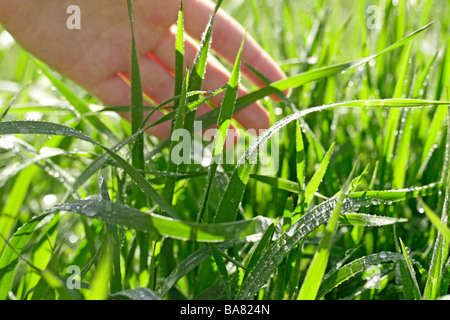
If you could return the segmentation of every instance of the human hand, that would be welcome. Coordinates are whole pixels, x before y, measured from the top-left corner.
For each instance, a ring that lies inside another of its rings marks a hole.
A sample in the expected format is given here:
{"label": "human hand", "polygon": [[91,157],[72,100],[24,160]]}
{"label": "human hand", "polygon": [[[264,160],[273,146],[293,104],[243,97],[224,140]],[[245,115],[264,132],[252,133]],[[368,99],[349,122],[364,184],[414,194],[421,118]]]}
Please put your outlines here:
{"label": "human hand", "polygon": [[[123,74],[127,76],[131,75],[131,32],[126,0],[0,0],[0,22],[25,49],[65,76],[73,80],[108,106],[122,106],[129,105],[131,96],[130,88],[118,74]],[[180,0],[133,0],[136,45],[139,56],[143,91],[158,104],[174,96],[174,82],[173,73],[175,61],[175,33],[170,27],[176,23]],[[184,0],[184,6],[186,38],[186,64],[192,65],[198,46],[193,39],[200,40],[214,8],[214,3],[208,0]],[[245,32],[244,28],[222,10],[218,11],[214,25],[212,50],[229,63],[233,63]],[[247,36],[242,58],[272,81],[282,80],[286,76],[272,59],[251,37]],[[240,111],[233,116],[244,128],[257,130],[269,127],[269,117],[267,111],[257,102]],[[226,68],[215,58],[210,57],[202,90],[216,90],[227,83],[230,75]],[[67,7],[74,4],[80,7],[82,28],[78,30],[69,30],[66,25],[67,17]],[[160,138],[167,138],[170,133],[170,123],[167,122],[149,129],[149,133]],[[247,67],[243,66],[242,71],[244,76],[258,86],[264,85]],[[210,106],[204,105],[197,110],[197,115],[202,115],[210,110]],[[219,95],[211,100],[213,104],[220,105],[222,97]],[[158,112],[151,117],[150,123],[160,118],[162,113]],[[242,85],[239,89],[239,97],[248,92]],[[130,119],[129,113],[121,113],[125,118]]]}

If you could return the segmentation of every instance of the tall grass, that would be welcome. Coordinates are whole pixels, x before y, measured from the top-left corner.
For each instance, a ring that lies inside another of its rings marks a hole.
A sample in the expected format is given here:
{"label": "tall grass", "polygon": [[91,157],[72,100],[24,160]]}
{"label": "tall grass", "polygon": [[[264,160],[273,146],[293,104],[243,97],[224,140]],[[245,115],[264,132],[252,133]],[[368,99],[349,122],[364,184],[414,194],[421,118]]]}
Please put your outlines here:
{"label": "tall grass", "polygon": [[[173,108],[155,124],[147,123],[134,39],[132,45],[131,102],[122,111],[130,110],[132,122],[127,123],[69,80],[62,77],[9,41],[6,32],[0,32],[0,157],[0,299],[328,299],[439,299],[449,294],[450,272],[448,219],[450,138],[448,117],[450,73],[450,7],[446,1],[434,0],[420,2],[360,1],[355,5],[343,0],[329,5],[325,2],[275,1],[254,0],[217,2],[246,27],[288,74],[288,79],[271,84],[254,70],[268,86],[258,89],[240,76],[241,65],[252,66],[238,54],[228,84],[214,92],[200,92],[213,33],[214,14],[208,26],[193,65],[184,70],[183,8],[181,4],[176,45],[175,91],[172,99],[148,110],[152,112],[168,106]],[[221,106],[198,118],[204,128],[217,124],[219,133],[210,147],[213,156],[222,156],[226,134],[231,124],[241,127],[230,116],[259,99],[269,111],[273,126],[248,144],[245,134],[237,144],[246,150],[235,164],[176,164],[170,156],[179,143],[169,140],[160,141],[143,133],[149,127],[172,119],[172,130],[183,128],[193,134],[196,108],[221,92],[225,92]],[[268,144],[268,156],[280,166],[270,174],[262,170],[262,164],[250,161]],[[237,88],[240,82],[252,88],[250,94],[237,98]],[[264,99],[277,93],[283,102]],[[128,1],[131,25],[133,21],[132,1]],[[289,98],[282,94],[286,89],[293,89]],[[378,14],[375,21],[371,7]]]}

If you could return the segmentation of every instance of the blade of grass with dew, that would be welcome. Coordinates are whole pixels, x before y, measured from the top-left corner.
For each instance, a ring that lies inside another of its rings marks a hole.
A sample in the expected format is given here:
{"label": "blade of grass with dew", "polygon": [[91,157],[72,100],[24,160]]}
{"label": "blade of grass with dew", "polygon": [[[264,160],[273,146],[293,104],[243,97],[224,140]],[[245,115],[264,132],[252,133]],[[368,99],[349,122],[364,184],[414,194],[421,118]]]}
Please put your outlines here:
{"label": "blade of grass with dew", "polygon": [[401,254],[392,252],[382,252],[360,258],[340,268],[331,274],[326,276],[323,281],[321,285],[320,289],[317,295],[317,299],[323,298],[326,294],[346,281],[354,277],[370,267],[375,267],[380,264],[391,263],[404,260],[404,258]]}
{"label": "blade of grass with dew", "polygon": [[6,182],[10,179],[14,177],[20,172],[26,168],[43,160],[59,156],[68,154],[64,150],[58,149],[52,149],[45,153],[26,160],[19,164],[14,163],[0,170],[0,187],[3,187]]}
{"label": "blade of grass with dew", "polygon": [[[70,196],[72,194],[84,184],[96,171],[100,169],[103,165],[110,157],[109,153],[104,153],[91,163],[82,173],[76,180],[73,184],[70,190],[64,195],[62,202],[65,202]],[[135,139],[141,131],[143,132],[148,129],[158,124],[156,122],[151,124],[147,126],[144,126],[148,120],[155,112],[169,103],[173,101],[174,98],[168,100],[156,107],[151,110],[144,121],[143,126],[140,131],[136,133],[128,138],[124,140],[112,148],[111,147],[111,151],[116,152],[120,151],[124,147]],[[152,151],[157,153],[157,147]],[[160,146],[165,147],[165,145],[160,144]]]}
{"label": "blade of grass with dew", "polygon": [[[176,99],[174,103],[176,110],[176,115],[171,127],[171,137],[175,130],[180,130],[183,126],[184,117],[186,102],[186,97],[189,75],[189,67],[187,71],[186,76],[184,76],[184,62],[185,50],[184,45],[185,41],[184,36],[184,16],[183,1],[181,1],[178,16],[176,40],[175,41],[175,90],[174,94],[180,96],[180,98]],[[176,178],[168,176],[166,182],[163,193],[163,196],[170,205],[173,201],[173,196],[175,188]],[[178,171],[178,167],[176,163],[173,162],[172,155],[173,150],[176,145],[175,141],[170,141],[168,165],[167,171],[175,173]]]}
{"label": "blade of grass with dew", "polygon": [[296,123],[296,169],[298,186],[298,190],[301,195],[298,200],[298,205],[300,205],[304,197],[305,174],[305,152],[302,134],[302,129],[299,120]]}
{"label": "blade of grass with dew", "polygon": [[[351,62],[332,66],[325,67],[300,74],[296,76],[271,84],[271,85],[248,94],[237,99],[235,108],[235,112],[237,112],[260,99],[264,98],[272,94],[275,94],[288,89],[302,86],[307,83],[325,78],[329,76],[337,74],[345,70],[362,65],[384,54],[403,46],[416,37],[422,32],[431,26],[432,22],[412,33],[376,54],[368,57]],[[218,116],[219,110],[215,109],[199,117],[197,120],[202,122],[202,127],[209,127],[213,125]],[[173,118],[173,112],[169,114]],[[163,120],[165,121],[169,120],[169,117]],[[167,141],[163,141],[162,144],[167,143]]]}
{"label": "blade of grass with dew", "polygon": [[104,300],[108,297],[110,288],[109,287],[112,266],[110,262],[113,248],[112,247],[111,239],[107,236],[103,241],[100,258],[96,267],[95,273],[92,280],[88,296],[87,297],[88,300]]}
{"label": "blade of grass with dew", "polygon": [[245,237],[258,235],[264,231],[273,220],[259,216],[250,220],[243,220],[235,222],[216,224],[199,224],[185,221],[181,221],[155,214],[150,214],[116,203],[99,199],[88,199],[84,200],[78,200],[53,207],[49,212],[54,212],[65,211],[75,213],[106,222],[110,224],[122,226],[122,227],[139,231],[150,232],[180,240],[188,240],[200,242],[220,242],[241,239]]}
{"label": "blade of grass with dew", "polygon": [[257,263],[260,259],[264,251],[269,245],[270,244],[276,228],[277,221],[276,221],[270,225],[264,233],[261,239],[258,243],[256,248],[251,257],[246,267],[245,273],[243,279],[245,280],[256,265]]}
{"label": "blade of grass with dew", "polygon": [[[75,94],[63,83],[55,77],[50,69],[44,64],[38,60],[31,56],[29,57],[33,62],[52,83],[55,87],[80,114],[90,113],[91,111],[89,107],[86,102],[81,99]],[[88,117],[87,120],[98,132],[103,134],[107,137],[112,141],[117,143],[119,140],[111,130],[97,117]]]}
{"label": "blade of grass with dew", "polygon": [[15,94],[10,100],[0,111],[0,122],[2,122],[5,118],[10,109],[19,96],[23,90],[29,86],[30,82],[28,82],[28,83],[22,86]]}
{"label": "blade of grass with dew", "polygon": [[448,86],[450,82],[450,38],[447,38],[445,45],[445,48],[443,54],[444,57],[442,62],[442,66],[439,70],[438,81],[436,93],[436,97],[441,98],[444,96],[446,89]]}
{"label": "blade of grass with dew", "polygon": [[[32,180],[38,172],[39,168],[35,166],[28,167],[20,172],[16,179],[0,212],[0,235],[6,238],[10,236],[13,231],[13,228],[19,216],[20,209],[26,198],[28,190],[32,184]],[[5,248],[5,243],[2,241],[0,241],[0,255]]]}
{"label": "blade of grass with dew", "polygon": [[[293,88],[299,87],[305,84],[325,78],[339,73],[348,69],[357,67],[367,63],[372,60],[398,48],[403,46],[411,41],[421,33],[431,26],[432,22],[412,33],[376,54],[361,59],[346,63],[329,66],[306,72],[274,83],[268,86],[250,93],[237,99],[235,109],[235,113],[255,102],[270,95]],[[218,118],[219,110],[215,109],[197,118],[197,121],[201,121],[203,128],[213,126]],[[167,121],[175,116],[173,111],[168,118],[163,121]]]}
{"label": "blade of grass with dew", "polygon": [[311,179],[306,188],[304,194],[300,202],[300,205],[294,210],[294,214],[297,213],[303,213],[309,205],[312,200],[322,181],[329,164],[331,156],[335,146],[334,142],[330,147],[324,158],[320,164],[319,167]]}
{"label": "blade of grass with dew", "polygon": [[[278,189],[292,193],[296,194],[300,193],[300,188],[299,183],[292,181],[274,177],[255,174],[251,174],[250,177],[255,180],[269,185],[276,185]],[[354,192],[363,180],[368,171],[369,166],[367,166],[363,173],[352,181],[352,192]],[[319,196],[327,200],[330,199],[322,195]],[[316,191],[316,196],[320,195]],[[334,195],[338,197],[338,194]]]}
{"label": "blade of grass with dew", "polygon": [[292,181],[274,177],[255,174],[251,174],[250,177],[251,178],[257,181],[270,185],[276,185],[278,189],[289,192],[299,194],[300,192],[300,187],[298,183]]}
{"label": "blade of grass with dew", "polygon": [[[400,264],[405,263],[408,271],[408,279],[402,272],[402,282],[405,290],[405,294],[408,298],[408,300],[414,299],[415,300],[421,300],[421,295],[420,290],[415,273],[411,259],[409,255],[401,238],[399,240],[404,257],[404,261],[399,261]],[[406,289],[405,287],[406,283]]]}
{"label": "blade of grass with dew", "polygon": [[232,293],[230,280],[226,266],[220,253],[219,254],[219,250],[215,244],[209,244],[208,246],[219,272],[221,278],[225,286],[225,290],[228,300],[232,298],[231,297]]}
{"label": "blade of grass with dew", "polygon": [[[444,262],[444,251],[447,244],[446,239],[440,231],[439,231],[436,238],[432,257],[424,292],[424,299],[435,299],[439,296],[441,288],[440,287],[442,276],[442,270]],[[447,225],[448,217],[448,213],[450,206],[450,167],[449,163],[450,155],[450,113],[447,112],[447,136],[444,167],[443,166],[442,175],[445,186],[445,191],[442,208],[441,221],[444,225]],[[429,215],[429,217],[433,217],[433,215]]]}
{"label": "blade of grass with dew", "polygon": [[[108,148],[99,143],[83,133],[71,128],[58,124],[48,122],[26,121],[11,121],[0,123],[0,134],[38,134],[64,136],[76,138],[98,146],[107,152],[114,160],[131,178],[149,198],[153,200],[160,208],[175,219],[179,219],[177,214],[174,210],[148,182],[145,177],[140,174],[134,167],[121,157]],[[135,133],[139,134],[140,132]]]}
{"label": "blade of grass with dew", "polygon": [[420,198],[419,197],[419,201],[421,205],[424,209],[425,213],[432,224],[446,239],[449,243],[450,241],[450,230],[441,220],[425,202]]}
{"label": "blade of grass with dew", "polygon": [[[166,279],[165,279],[163,284],[157,289],[156,293],[162,297],[166,296],[170,289],[184,276],[194,269],[211,256],[211,252],[208,246],[205,246],[192,253],[181,262],[176,267]],[[227,249],[239,244],[244,243],[252,239],[244,239],[246,240],[234,241],[230,241],[217,244],[217,247],[223,250]]]}
{"label": "blade of grass with dew", "polygon": [[[128,9],[131,31],[131,125],[133,134],[139,132],[143,123],[144,117],[144,103],[142,86],[138,56],[134,31],[134,18],[132,2],[131,0],[127,0]],[[133,167],[138,170],[145,170],[144,147],[144,137],[142,132],[135,138],[131,153]],[[136,206],[139,207],[146,206],[147,202],[143,193],[137,186],[133,186],[133,193],[135,194]]]}
{"label": "blade of grass with dew", "polygon": [[330,219],[325,229],[325,233],[318,246],[311,262],[308,268],[306,275],[299,293],[298,299],[303,300],[312,300],[316,299],[318,291],[322,282],[331,252],[334,237],[338,224],[343,202],[350,189],[350,183],[356,170],[359,166],[359,158],[357,163],[354,167],[349,177],[342,190],[343,190],[337,202]]}
{"label": "blade of grass with dew", "polygon": [[[201,89],[206,72],[207,62],[212,39],[213,26],[217,12],[222,4],[223,0],[219,0],[216,4],[215,8],[211,16],[205,31],[202,36],[202,40],[200,44],[199,49],[196,56],[194,60],[192,72],[189,81],[190,87],[189,85],[188,91],[195,91]],[[194,123],[196,115],[196,110],[191,110],[193,111],[188,112],[185,118],[185,124],[184,128],[188,130],[192,138],[194,133]],[[191,99],[197,99],[196,95]],[[187,102],[191,102],[190,98]]]}
{"label": "blade of grass with dew", "polygon": [[[338,199],[334,197],[310,209],[285,231],[276,242],[266,249],[263,255],[247,278],[242,284],[235,299],[252,299],[266,282],[277,266],[292,249],[304,238],[322,224],[328,221],[331,215],[331,212],[335,209]],[[405,200],[409,198],[428,195],[435,194],[439,191],[439,184],[431,184],[433,185],[412,189],[367,192],[368,197],[365,196],[366,192],[361,192],[350,194],[346,201],[344,201],[341,213],[342,214],[358,210],[359,208]],[[376,198],[378,193],[381,198]]]}
{"label": "blade of grass with dew", "polygon": [[339,223],[342,225],[363,226],[366,227],[377,227],[391,225],[398,223],[404,223],[409,220],[402,218],[396,218],[385,216],[372,215],[359,213],[346,213],[339,216]]}
{"label": "blade of grass with dew", "polygon": [[[380,184],[381,188],[384,188],[385,173],[394,158],[394,148],[399,138],[399,134],[398,127],[401,113],[400,109],[395,108],[389,110],[389,113],[386,126],[386,131],[384,136],[383,151],[383,157],[380,168]],[[404,98],[405,82],[407,75],[412,48],[412,42],[403,48],[399,64],[399,72],[400,74],[398,78],[394,93],[393,98]],[[394,180],[396,184],[399,184],[400,179],[404,179],[404,175],[402,173],[394,170],[404,170],[404,168],[396,168],[402,165],[402,157],[395,159],[392,170],[397,173],[394,176]],[[404,185],[396,186],[396,188],[400,188]],[[400,184],[404,184],[402,180]]]}
{"label": "blade of grass with dew", "polygon": [[[236,58],[235,64],[230,78],[228,82],[226,91],[222,103],[217,124],[217,129],[213,144],[212,162],[209,168],[206,180],[206,184],[204,193],[197,218],[197,222],[202,221],[204,217],[207,206],[209,195],[216,172],[219,164],[219,160],[223,153],[229,128],[230,128],[232,116],[234,112],[234,109],[237,97],[240,80],[240,73],[241,59],[246,37],[244,36]],[[234,221],[224,217],[218,216],[214,216],[212,221],[222,222],[227,221]],[[208,215],[206,218],[206,222],[210,221]]]}

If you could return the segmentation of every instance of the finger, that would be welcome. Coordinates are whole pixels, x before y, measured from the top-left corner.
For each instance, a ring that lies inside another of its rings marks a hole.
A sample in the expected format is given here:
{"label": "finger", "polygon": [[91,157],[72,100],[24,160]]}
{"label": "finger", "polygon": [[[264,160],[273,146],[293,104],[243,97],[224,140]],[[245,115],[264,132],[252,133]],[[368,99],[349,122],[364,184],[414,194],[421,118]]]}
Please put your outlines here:
{"label": "finger", "polygon": [[[270,120],[268,113],[260,103],[254,103],[235,114],[234,118],[246,129],[260,130],[269,128]],[[208,60],[207,68],[203,83],[203,90],[214,91],[226,84],[229,80],[231,75],[227,69],[214,57],[210,56]],[[162,39],[157,49],[153,53],[168,69],[175,69],[175,56],[174,49],[176,36],[173,32],[169,32]],[[193,40],[187,37],[185,43],[185,65],[192,64],[199,48]],[[221,105],[223,98],[223,93],[211,98],[211,102],[216,105]],[[248,90],[244,86],[240,85],[238,91],[238,97],[248,94]]]}
{"label": "finger", "polygon": [[[219,10],[216,16],[214,24],[212,48],[215,52],[229,63],[233,64],[238,52],[243,38],[246,31],[239,23],[222,10]],[[277,64],[261,47],[250,35],[247,35],[242,57],[242,59],[272,82],[278,81],[286,78],[285,74]],[[201,39],[203,33],[211,16],[214,11],[214,3],[208,0],[192,0],[185,3],[185,27],[188,34],[197,39]],[[244,65],[241,72],[251,81],[259,87],[265,87],[264,82],[257,77],[254,73]],[[283,93],[289,95],[289,89]],[[279,100],[275,95],[272,98]]]}

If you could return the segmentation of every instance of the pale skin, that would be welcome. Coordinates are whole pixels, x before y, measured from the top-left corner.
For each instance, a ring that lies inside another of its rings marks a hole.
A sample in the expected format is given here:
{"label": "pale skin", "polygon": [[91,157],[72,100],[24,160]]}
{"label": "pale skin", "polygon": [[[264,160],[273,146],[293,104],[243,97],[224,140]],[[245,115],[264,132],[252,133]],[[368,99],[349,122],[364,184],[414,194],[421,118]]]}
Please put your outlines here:
{"label": "pale skin", "polygon": [[[131,72],[131,32],[126,0],[0,0],[0,22],[25,49],[65,76],[73,80],[109,107],[130,105],[130,88],[118,74],[123,74],[129,77]],[[172,26],[176,23],[180,0],[133,0],[135,32],[137,48],[139,56],[143,89],[146,94],[157,103],[162,103],[174,95],[175,35]],[[234,63],[239,48],[246,30],[224,11],[220,10],[217,15],[214,27],[212,50],[230,64]],[[208,0],[184,0],[185,30],[188,35],[186,42],[186,64],[192,65],[198,46],[195,40],[200,40],[214,8],[214,3]],[[270,56],[248,34],[243,53],[243,60],[251,65],[272,81],[284,79],[285,75]],[[268,113],[260,103],[255,103],[236,113],[233,117],[246,129],[260,130],[268,128],[270,124]],[[210,57],[202,90],[215,90],[227,83],[230,75],[226,68],[216,59]],[[69,15],[66,11],[69,5],[78,5],[81,10],[81,30],[69,30],[66,25]],[[170,121],[150,129],[148,133],[162,139],[170,135]],[[243,65],[242,74],[260,88],[263,83]],[[209,111],[212,107],[204,105],[197,110],[197,116]],[[223,96],[218,96],[212,99],[212,103],[219,106]],[[241,85],[239,92],[240,97],[249,91]],[[157,113],[149,120],[152,122],[161,117],[162,113]],[[130,114],[122,114],[126,119],[130,119]]]}

